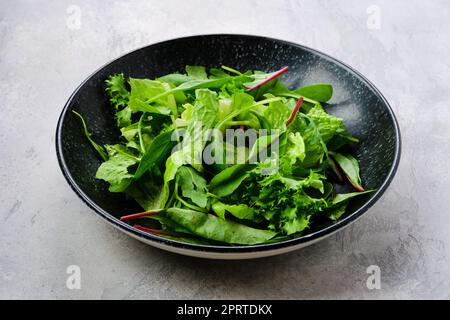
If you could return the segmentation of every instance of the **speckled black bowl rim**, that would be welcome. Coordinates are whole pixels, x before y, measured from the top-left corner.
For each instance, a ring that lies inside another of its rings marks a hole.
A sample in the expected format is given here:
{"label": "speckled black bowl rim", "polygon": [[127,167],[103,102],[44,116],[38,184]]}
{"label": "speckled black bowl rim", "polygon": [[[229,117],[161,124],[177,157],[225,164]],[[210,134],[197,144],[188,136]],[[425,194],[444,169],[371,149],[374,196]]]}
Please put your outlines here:
{"label": "speckled black bowl rim", "polygon": [[[56,133],[56,151],[59,164],[63,174],[70,186],[81,199],[91,208],[102,217],[111,223],[131,234],[160,244],[182,249],[200,252],[229,253],[244,253],[270,251],[298,245],[313,241],[327,236],[340,229],[359,218],[364,213],[380,198],[390,184],[397,170],[399,164],[401,151],[401,141],[399,125],[392,109],[386,99],[381,93],[368,79],[348,65],[328,55],[316,50],[288,41],[262,36],[238,34],[205,34],[178,38],[167,40],[149,45],[135,50],[119,57],[101,67],[80,84],[68,100],[63,109],[58,121]],[[392,166],[385,180],[381,186],[369,200],[352,214],[333,224],[320,230],[296,238],[275,243],[263,244],[244,246],[225,246],[192,244],[164,238],[140,231],[112,216],[100,207],[91,199],[87,196],[73,178],[69,171],[63,156],[62,137],[62,131],[63,121],[70,105],[74,97],[89,79],[106,67],[115,62],[116,60],[140,50],[156,45],[170,44],[170,42],[182,39],[194,39],[201,37],[231,37],[261,39],[278,42],[297,47],[314,54],[339,65],[344,69],[353,74],[370,87],[384,104],[393,122],[395,130],[395,154]]]}

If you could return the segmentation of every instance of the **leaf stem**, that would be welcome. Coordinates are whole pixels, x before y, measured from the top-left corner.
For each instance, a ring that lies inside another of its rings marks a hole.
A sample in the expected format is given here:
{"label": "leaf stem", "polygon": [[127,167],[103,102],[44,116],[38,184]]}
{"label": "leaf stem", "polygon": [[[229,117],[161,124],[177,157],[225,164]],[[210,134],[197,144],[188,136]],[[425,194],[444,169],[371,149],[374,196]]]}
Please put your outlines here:
{"label": "leaf stem", "polygon": [[168,235],[167,233],[162,231],[149,228],[141,226],[142,225],[133,225],[134,228],[145,232],[150,234],[157,235]]}
{"label": "leaf stem", "polygon": [[142,121],[146,113],[147,112],[143,112],[143,113],[140,118],[138,124],[138,134],[140,146],[141,152],[143,154],[145,154],[145,147],[143,142],[142,133]]}
{"label": "leaf stem", "polygon": [[237,74],[237,75],[241,76],[242,74],[242,73],[232,68],[222,65],[221,68],[231,73]]}
{"label": "leaf stem", "polygon": [[146,211],[148,212],[143,212],[129,215],[123,216],[119,219],[122,221],[126,221],[135,219],[145,217],[147,217],[158,214],[158,212],[152,211]]}
{"label": "leaf stem", "polygon": [[303,97],[300,97],[297,102],[297,103],[292,112],[289,118],[286,123],[286,128],[292,122],[296,115],[303,101]]}
{"label": "leaf stem", "polygon": [[265,79],[264,80],[249,88],[247,88],[247,91],[251,91],[259,87],[260,87],[270,81],[282,75],[283,74],[288,71],[289,67],[287,66],[277,71],[270,76]]}
{"label": "leaf stem", "polygon": [[250,125],[250,121],[246,120],[242,120],[244,121],[230,121],[226,122],[226,125],[233,126],[243,126]]}
{"label": "leaf stem", "polygon": [[256,106],[265,104],[278,101],[283,100],[283,98],[277,97],[273,98],[270,98],[266,99],[256,102],[251,105],[234,111],[229,114],[217,124],[216,123],[215,128],[220,130],[223,125],[227,122],[231,120],[235,117],[243,112],[247,111]]}
{"label": "leaf stem", "polygon": [[86,123],[84,120],[84,118],[77,112],[73,110],[72,109],[72,113],[73,113],[77,116],[78,116],[81,121],[83,127],[84,133],[86,137],[91,144],[94,148],[97,151],[104,161],[106,161],[108,160],[108,156],[105,151],[103,147],[98,144],[91,138],[91,134],[88,131]]}

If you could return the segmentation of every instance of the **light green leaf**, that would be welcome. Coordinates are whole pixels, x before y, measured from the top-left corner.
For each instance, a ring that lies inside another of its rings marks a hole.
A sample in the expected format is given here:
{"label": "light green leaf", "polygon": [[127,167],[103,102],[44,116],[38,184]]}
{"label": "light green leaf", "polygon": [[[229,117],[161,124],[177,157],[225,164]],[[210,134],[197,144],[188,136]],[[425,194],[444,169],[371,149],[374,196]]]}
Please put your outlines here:
{"label": "light green leaf", "polygon": [[207,194],[206,181],[203,177],[199,175],[197,171],[190,167],[183,166],[178,169],[177,175],[179,183],[182,193],[183,197],[191,199],[193,203],[197,205],[201,208],[205,208],[207,204]]}
{"label": "light green leaf", "polygon": [[298,160],[303,161],[306,155],[305,150],[305,144],[303,139],[300,133],[298,132],[290,132],[288,135],[285,155],[289,160],[289,162],[291,165],[295,164]]}
{"label": "light green leaf", "polygon": [[101,164],[96,173],[96,178],[104,180],[110,183],[109,191],[114,192],[123,192],[130,184],[134,175],[129,172],[129,168],[134,165],[138,162],[134,157],[123,152],[118,151],[121,150],[113,147],[115,146],[107,146],[109,156],[108,160]]}

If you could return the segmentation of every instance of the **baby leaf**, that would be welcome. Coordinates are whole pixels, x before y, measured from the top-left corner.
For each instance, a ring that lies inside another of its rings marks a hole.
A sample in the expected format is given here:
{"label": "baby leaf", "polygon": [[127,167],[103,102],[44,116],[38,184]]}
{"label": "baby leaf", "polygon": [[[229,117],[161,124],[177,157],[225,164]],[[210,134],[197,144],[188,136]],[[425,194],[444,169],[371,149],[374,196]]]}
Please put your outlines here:
{"label": "baby leaf", "polygon": [[123,192],[130,184],[132,180],[133,176],[128,170],[132,166],[138,162],[134,157],[123,152],[120,152],[116,149],[110,146],[107,146],[109,156],[108,160],[101,164],[96,173],[96,178],[104,180],[110,183],[109,192]]}
{"label": "baby leaf", "polygon": [[226,220],[221,219],[213,215],[192,210],[174,208],[170,208],[162,211],[160,214],[166,216],[179,225],[187,229],[192,233],[196,235],[204,238],[231,244],[242,244],[249,245],[263,243],[274,237],[276,233],[272,231],[252,228],[245,225]]}
{"label": "baby leaf", "polygon": [[91,138],[91,134],[89,133],[85,122],[82,116],[77,112],[73,110],[72,111],[80,120],[82,124],[84,133],[86,137],[91,144],[94,148],[97,151],[104,161],[106,161],[108,160],[108,156],[103,148],[103,147],[98,144]]}
{"label": "baby leaf", "polygon": [[334,152],[330,154],[336,161],[347,177],[352,186],[359,191],[365,191],[361,185],[361,179],[359,173],[359,165],[357,160],[352,156],[348,154],[342,154]]}
{"label": "baby leaf", "polygon": [[375,190],[370,190],[362,192],[357,192],[342,194],[336,194],[334,198],[333,199],[332,204],[335,205],[341,203],[350,199],[357,196],[373,192]]}
{"label": "baby leaf", "polygon": [[333,87],[329,84],[315,84],[313,85],[305,86],[292,91],[295,93],[301,96],[320,102],[326,102],[331,99],[331,98],[333,94]]}
{"label": "baby leaf", "polygon": [[209,187],[210,192],[220,197],[223,197],[229,195],[240,186],[241,183],[249,176],[250,172],[255,166],[254,164],[238,164],[233,166],[229,167],[218,174],[211,180]]}
{"label": "baby leaf", "polygon": [[168,131],[157,136],[152,142],[146,151],[139,164],[134,176],[135,179],[139,179],[148,169],[165,161],[170,154],[171,151],[177,142],[171,139],[173,131]]}
{"label": "baby leaf", "polygon": [[196,170],[190,167],[184,166],[180,167],[177,174],[179,185],[181,189],[183,197],[191,199],[193,203],[197,205],[202,208],[205,208],[207,204],[207,194],[206,181],[203,177],[198,174]]}
{"label": "baby leaf", "polygon": [[224,219],[225,219],[225,212],[229,212],[235,217],[239,219],[249,220],[253,220],[255,217],[255,213],[253,209],[244,204],[232,205],[227,204],[220,202],[215,202],[212,206],[213,211],[220,217]]}

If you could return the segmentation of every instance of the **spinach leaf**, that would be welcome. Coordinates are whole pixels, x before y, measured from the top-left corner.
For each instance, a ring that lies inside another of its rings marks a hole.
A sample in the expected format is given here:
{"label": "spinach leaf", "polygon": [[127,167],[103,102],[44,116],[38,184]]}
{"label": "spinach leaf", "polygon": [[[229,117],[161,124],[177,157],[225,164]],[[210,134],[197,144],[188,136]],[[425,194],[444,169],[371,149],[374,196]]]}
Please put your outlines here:
{"label": "spinach leaf", "polygon": [[331,98],[333,94],[333,87],[329,84],[316,84],[312,85],[306,86],[293,90],[293,92],[301,96],[320,102],[326,102],[331,99]]}
{"label": "spinach leaf", "polygon": [[375,190],[369,190],[367,191],[361,192],[357,192],[342,194],[336,194],[333,199],[332,202],[333,205],[339,204],[348,200],[349,200],[354,197],[365,194],[373,192]]}
{"label": "spinach leaf", "polygon": [[347,203],[340,203],[326,210],[325,211],[325,212],[331,220],[336,221],[340,219],[345,212],[346,211]]}
{"label": "spinach leaf", "polygon": [[361,179],[359,173],[359,165],[357,160],[352,156],[348,154],[344,154],[333,152],[331,155],[336,161],[347,177],[349,181],[352,185],[355,188],[359,191],[364,191],[364,190],[361,184]]}
{"label": "spinach leaf", "polygon": [[128,196],[136,200],[141,207],[146,211],[150,211],[160,209],[161,205],[162,186],[153,180],[147,180],[141,179],[138,181],[136,181],[129,186],[125,191]]}
{"label": "spinach leaf", "polygon": [[255,218],[255,213],[253,209],[244,204],[232,205],[226,204],[218,201],[218,202],[213,203],[212,208],[215,213],[220,217],[225,220],[225,213],[228,212],[232,214],[235,217],[239,219],[250,220],[254,220]]}
{"label": "spinach leaf", "polygon": [[218,174],[212,179],[208,187],[209,191],[219,197],[223,197],[229,195],[238,188],[245,179],[249,177],[251,170],[256,166],[253,164],[239,164],[229,167]]}
{"label": "spinach leaf", "polygon": [[170,182],[175,179],[176,174],[179,168],[186,163],[186,158],[184,153],[181,149],[173,153],[168,157],[165,165],[166,169],[164,173],[164,183],[162,192],[161,203],[161,207],[164,208],[166,204],[169,197],[170,191]]}
{"label": "spinach leaf", "polygon": [[177,208],[170,208],[160,212],[160,214],[166,216],[179,225],[189,230],[191,233],[204,238],[231,244],[242,244],[249,245],[263,243],[274,237],[276,233],[272,231],[252,228],[245,225],[221,219],[213,215],[196,211]]}
{"label": "spinach leaf", "polygon": [[169,131],[161,134],[156,137],[152,142],[146,151],[140,162],[138,167],[134,175],[134,179],[138,179],[150,168],[156,165],[159,165],[163,162],[168,158],[171,151],[175,146],[177,142],[172,140],[173,131]]}

